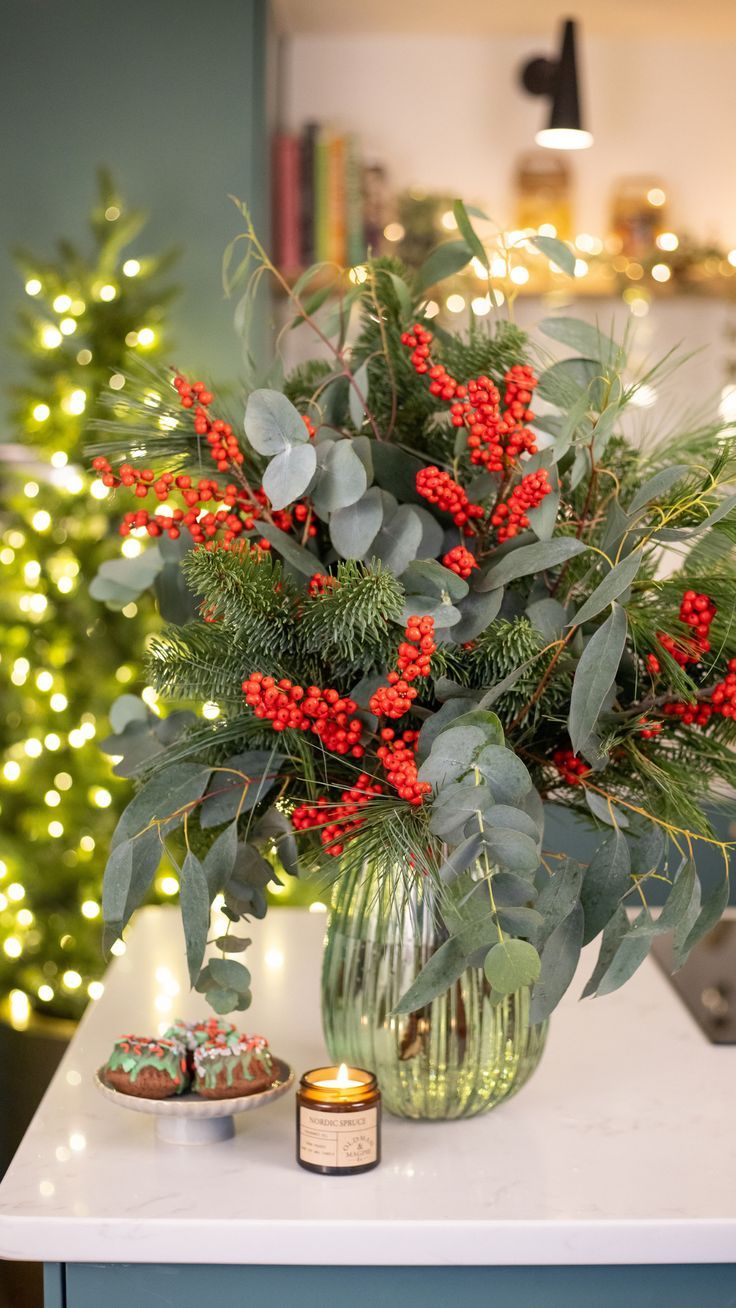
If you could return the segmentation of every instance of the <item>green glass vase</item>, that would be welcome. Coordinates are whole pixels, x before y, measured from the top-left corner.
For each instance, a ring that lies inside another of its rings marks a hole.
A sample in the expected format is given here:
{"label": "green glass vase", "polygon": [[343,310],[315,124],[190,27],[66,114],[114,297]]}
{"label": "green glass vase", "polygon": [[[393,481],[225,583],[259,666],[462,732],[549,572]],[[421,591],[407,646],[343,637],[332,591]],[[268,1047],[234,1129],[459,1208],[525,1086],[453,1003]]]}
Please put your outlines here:
{"label": "green glass vase", "polygon": [[538,1065],[545,1043],[547,1024],[529,1025],[529,989],[522,989],[494,1005],[491,1001],[491,988],[481,967],[468,967],[448,991],[412,1014],[392,1015],[393,1008],[430,957],[447,938],[429,881],[410,884],[367,866],[343,872],[335,885],[327,933],[322,976],[322,1013],[326,1041],[332,1060],[375,1071],[387,1110],[411,1119],[449,1119],[473,1116],[490,1110],[520,1089]]}

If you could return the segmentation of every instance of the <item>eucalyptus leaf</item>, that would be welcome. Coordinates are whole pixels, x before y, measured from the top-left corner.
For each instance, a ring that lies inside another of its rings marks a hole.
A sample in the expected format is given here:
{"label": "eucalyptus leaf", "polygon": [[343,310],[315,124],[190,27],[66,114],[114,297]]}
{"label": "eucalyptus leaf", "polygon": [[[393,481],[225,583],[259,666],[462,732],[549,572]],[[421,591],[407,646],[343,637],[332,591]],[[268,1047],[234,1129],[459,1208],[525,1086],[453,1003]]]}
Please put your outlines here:
{"label": "eucalyptus leaf", "polygon": [[502,994],[510,994],[534,983],[540,974],[541,960],[535,947],[528,942],[518,939],[504,939],[493,946],[487,954],[484,964],[485,974],[493,989]]}
{"label": "eucalyptus leaf", "polygon": [[456,199],[453,205],[453,213],[460,234],[474,257],[488,270],[490,266],[488,254],[473,227],[467,210],[462,200]]}
{"label": "eucalyptus leaf", "polygon": [[535,905],[544,917],[544,926],[541,935],[543,941],[573,912],[580,899],[584,868],[577,860],[567,858],[556,863],[554,873],[543,882]]}
{"label": "eucalyptus leaf", "polygon": [[[459,718],[475,707],[475,700],[462,696],[457,696],[445,701],[438,710],[428,717],[421,728],[417,744],[417,757],[420,761],[426,758],[435,740],[454,720]],[[383,679],[379,677],[378,684],[383,684]]]}
{"label": "eucalyptus leaf", "polygon": [[438,875],[441,881],[446,884],[451,884],[465,871],[476,862],[483,847],[483,841],[479,835],[475,834],[467,838],[454,848],[440,867]]}
{"label": "eucalyptus leaf", "polygon": [[456,274],[470,262],[473,256],[473,252],[464,240],[452,240],[444,243],[434,249],[419,270],[418,283],[421,290],[426,290],[441,281]]}
{"label": "eucalyptus leaf", "polygon": [[315,505],[322,513],[329,514],[356,504],[366,492],[368,481],[365,466],[353,448],[353,440],[341,439],[331,445],[325,461],[320,468],[312,495]]}
{"label": "eucalyptus leaf", "polygon": [[539,847],[536,836],[532,837],[525,833],[509,825],[495,825],[485,825],[482,837],[483,843],[493,863],[512,871],[522,871],[534,872],[539,865]]}
{"label": "eucalyptus leaf", "polygon": [[[317,464],[317,454],[313,444],[303,444],[290,446],[270,461],[263,474],[262,481],[263,488],[275,510],[281,510],[301,497],[306,491],[314,475]],[[355,459],[362,471],[362,465]]]}
{"label": "eucalyptus leaf", "polygon": [[601,997],[618,989],[630,978],[643,962],[649,953],[654,935],[652,919],[646,910],[642,910],[621,940],[597,987],[597,995]]}
{"label": "eucalyptus leaf", "polygon": [[611,568],[578,611],[573,620],[573,625],[581,625],[596,616],[627,590],[635,578],[643,560],[642,550],[637,550]]}
{"label": "eucalyptus leaf", "polygon": [[454,601],[462,600],[469,592],[468,582],[435,560],[421,558],[413,561],[399,578],[408,596],[432,594],[441,598],[447,596]]}
{"label": "eucalyptus leaf", "polygon": [[207,941],[210,915],[210,898],[205,870],[201,862],[191,850],[188,850],[181,868],[180,885],[180,902],[190,983],[194,985],[201,968]]}
{"label": "eucalyptus leaf", "polygon": [[585,918],[584,944],[589,943],[606,925],[614,914],[623,897],[631,886],[631,861],[629,847],[625,837],[617,827],[596,850],[586,871],[582,887],[581,897]]}
{"label": "eucalyptus leaf", "polygon": [[489,627],[500,611],[504,593],[502,587],[487,593],[480,594],[472,590],[464,599],[459,601],[457,606],[460,612],[460,621],[454,625],[449,635],[454,644],[462,644],[474,639]]}
{"label": "eucalyptus leaf", "polygon": [[[484,747],[475,760],[475,765],[487,782],[496,802],[513,805],[519,802],[530,789],[532,784],[528,771],[523,763],[513,751],[503,746],[492,744]],[[463,732],[474,728],[457,728]]]}
{"label": "eucalyptus leaf", "polygon": [[237,854],[238,844],[237,821],[233,820],[215,839],[204,857],[203,864],[210,902],[221,892],[231,876]]}
{"label": "eucalyptus leaf", "polygon": [[689,932],[676,951],[675,966],[677,970],[682,966],[693,948],[719,921],[728,903],[729,893],[729,880],[725,877],[702,900],[702,905],[694,922]]}
{"label": "eucalyptus leaf", "polygon": [[309,439],[306,427],[296,408],[281,392],[265,389],[257,389],[250,393],[247,401],[245,415],[245,433],[251,446],[260,454],[268,456],[278,455],[293,445],[304,444]]}
{"label": "eucalyptus leaf", "polygon": [[566,623],[566,610],[560,602],[551,597],[547,597],[527,605],[526,615],[533,626],[548,642],[559,638]]}
{"label": "eucalyptus leaf", "polygon": [[413,1012],[424,1007],[454,984],[463,972],[473,954],[498,936],[498,928],[490,912],[470,923],[443,943],[432,955],[412,984],[393,1009],[393,1015]]}
{"label": "eucalyptus leaf", "polygon": [[360,559],[368,555],[382,524],[384,513],[383,503],[380,488],[371,486],[354,505],[332,512],[329,525],[331,542],[338,554],[345,559]]}
{"label": "eucalyptus leaf", "polygon": [[593,815],[599,820],[612,827],[629,828],[630,821],[626,813],[604,797],[586,787],[585,792],[585,801]]}
{"label": "eucalyptus leaf", "polygon": [[677,482],[681,480],[691,472],[690,465],[676,464],[661,470],[643,482],[634,495],[628,506],[628,514],[633,515],[650,502],[660,498],[668,492]]}
{"label": "eucalyptus leaf", "polygon": [[476,591],[489,591],[505,585],[514,580],[553,568],[586,551],[588,547],[584,542],[573,537],[558,537],[551,540],[523,546],[513,551],[497,563],[492,565],[474,584]]}
{"label": "eucalyptus leaf", "polygon": [[419,780],[428,782],[436,788],[440,788],[460,778],[472,767],[474,759],[485,744],[487,738],[485,730],[476,726],[456,727],[451,726],[439,735],[433,743],[429,756],[420,767],[418,774]]}
{"label": "eucalyptus leaf", "polygon": [[535,508],[528,510],[527,516],[531,527],[537,537],[542,541],[550,540],[554,532],[560,503],[560,494],[559,489],[552,489]]}
{"label": "eucalyptus leaf", "polygon": [[625,644],[627,627],[626,610],[614,602],[611,614],[590,639],[584,649],[575,671],[571,694],[568,727],[574,753],[584,752],[595,730],[605,699],[615,681]]}
{"label": "eucalyptus leaf", "polygon": [[620,906],[616,911],[603,932],[600,948],[596,964],[592,973],[582,992],[581,998],[589,997],[595,994],[602,978],[605,974],[614,958],[621,942],[629,928],[628,916],[624,907]]}
{"label": "eucalyptus leaf", "polygon": [[122,842],[137,835],[154,822],[161,824],[162,834],[166,834],[182,821],[184,811],[192,806],[203,794],[212,768],[195,763],[183,762],[171,766],[157,773],[141,788],[121,815],[112,837],[111,846],[113,850]]}
{"label": "eucalyptus leaf", "polygon": [[200,810],[200,824],[203,829],[209,829],[232,819],[239,813],[249,812],[270,790],[278,778],[278,770],[285,757],[270,750],[254,750],[230,757],[214,773]]}
{"label": "eucalyptus leaf", "polygon": [[316,555],[298,544],[290,535],[273,525],[261,519],[258,523],[258,534],[266,539],[288,564],[301,574],[310,577],[319,569],[319,560]]}
{"label": "eucalyptus leaf", "polygon": [[580,957],[583,934],[583,911],[580,904],[576,904],[568,915],[559,923],[548,937],[541,954],[541,968],[533,991],[529,1022],[536,1023],[545,1020],[557,1005],[571,984]]}
{"label": "eucalyptus leaf", "polygon": [[529,238],[529,243],[534,246],[552,263],[568,276],[573,277],[575,273],[575,255],[570,246],[557,238],[541,235],[537,235]]}
{"label": "eucalyptus leaf", "polygon": [[389,520],[385,521],[374,540],[371,549],[371,555],[382,560],[386,567],[399,577],[417,556],[422,536],[422,522],[415,508],[410,505],[401,505]]}
{"label": "eucalyptus leaf", "polygon": [[560,343],[568,346],[586,358],[608,363],[616,359],[619,353],[618,348],[612,339],[593,326],[579,319],[562,316],[544,319],[539,325],[539,330],[545,335]]}

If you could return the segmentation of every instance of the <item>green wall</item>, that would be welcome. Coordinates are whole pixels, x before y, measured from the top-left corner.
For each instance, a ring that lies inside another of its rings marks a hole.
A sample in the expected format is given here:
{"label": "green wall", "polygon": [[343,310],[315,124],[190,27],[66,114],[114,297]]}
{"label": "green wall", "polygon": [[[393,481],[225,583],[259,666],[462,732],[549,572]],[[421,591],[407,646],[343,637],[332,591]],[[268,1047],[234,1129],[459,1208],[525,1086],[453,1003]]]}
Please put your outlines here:
{"label": "green wall", "polygon": [[[8,350],[14,306],[23,290],[7,251],[21,241],[44,254],[58,236],[74,237],[83,228],[95,195],[95,170],[101,163],[111,167],[130,204],[149,210],[152,219],[139,245],[157,252],[173,243],[185,247],[177,273],[185,291],[175,311],[176,362],[200,367],[214,378],[237,376],[241,353],[232,326],[233,306],[222,298],[221,261],[224,246],[239,229],[239,218],[226,196],[232,193],[248,200],[263,226],[268,202],[264,144],[265,0],[19,0],[5,0],[3,7],[3,73],[0,82],[0,120],[3,124],[2,201],[0,208],[0,386],[6,387],[16,367]],[[1,439],[13,439],[5,427]]]}

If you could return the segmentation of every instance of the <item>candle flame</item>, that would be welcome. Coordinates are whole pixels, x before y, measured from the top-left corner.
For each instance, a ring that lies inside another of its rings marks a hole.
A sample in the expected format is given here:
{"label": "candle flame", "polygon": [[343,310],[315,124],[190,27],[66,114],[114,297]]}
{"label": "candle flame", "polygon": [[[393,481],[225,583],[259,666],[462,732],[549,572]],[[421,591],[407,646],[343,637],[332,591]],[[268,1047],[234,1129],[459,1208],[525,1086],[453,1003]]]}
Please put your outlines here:
{"label": "candle flame", "polygon": [[347,1065],[344,1063],[340,1063],[336,1080],[338,1088],[347,1088],[350,1082]]}

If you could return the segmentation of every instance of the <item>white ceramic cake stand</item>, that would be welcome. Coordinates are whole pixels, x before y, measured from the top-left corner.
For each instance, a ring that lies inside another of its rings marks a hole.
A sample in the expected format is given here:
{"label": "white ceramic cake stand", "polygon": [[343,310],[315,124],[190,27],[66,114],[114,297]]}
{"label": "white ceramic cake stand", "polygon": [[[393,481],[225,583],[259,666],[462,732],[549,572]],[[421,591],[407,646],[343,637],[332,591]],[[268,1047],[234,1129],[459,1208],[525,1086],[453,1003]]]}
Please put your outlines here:
{"label": "white ceramic cake stand", "polygon": [[294,1074],[288,1065],[279,1059],[273,1059],[274,1081],[267,1089],[247,1095],[232,1098],[210,1099],[189,1092],[162,1100],[139,1097],[122,1093],[107,1083],[103,1067],[94,1074],[94,1083],[104,1097],[124,1109],[153,1116],[156,1137],[163,1142],[177,1144],[209,1144],[229,1139],[235,1134],[233,1115],[263,1107],[287,1093],[293,1084]]}

